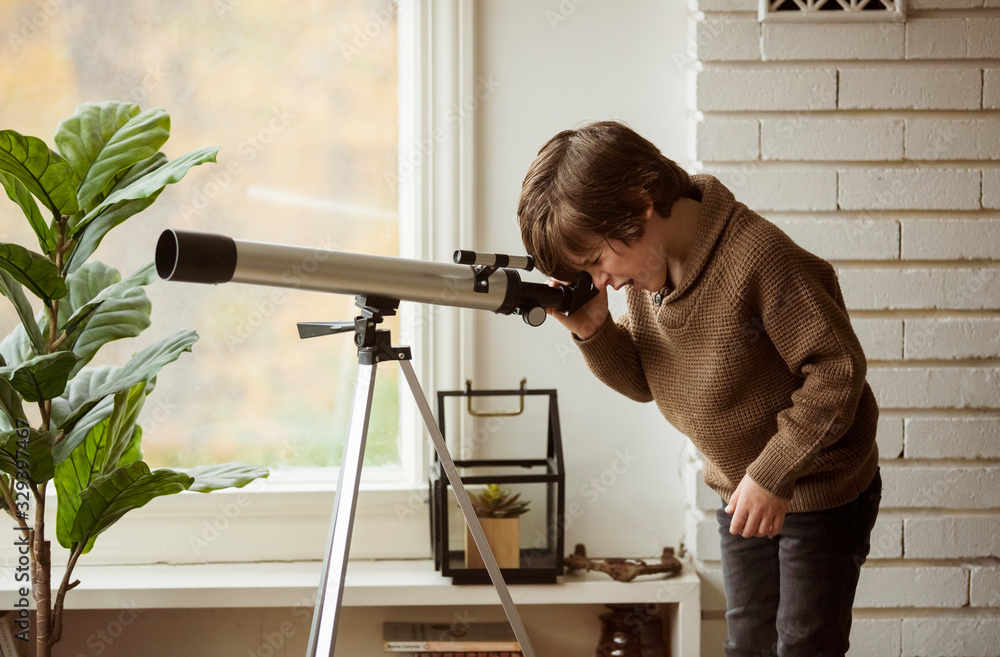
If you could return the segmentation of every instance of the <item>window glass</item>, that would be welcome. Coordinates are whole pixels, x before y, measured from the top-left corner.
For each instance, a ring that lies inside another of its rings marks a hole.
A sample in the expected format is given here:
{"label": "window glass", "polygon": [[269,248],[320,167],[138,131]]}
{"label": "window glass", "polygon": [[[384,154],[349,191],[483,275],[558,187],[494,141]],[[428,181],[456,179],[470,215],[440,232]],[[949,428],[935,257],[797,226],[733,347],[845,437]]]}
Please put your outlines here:
{"label": "window glass", "polygon": [[[400,254],[395,172],[398,141],[396,4],[387,0],[307,0],[287,3],[268,0],[8,0],[0,5],[0,21],[7,33],[0,45],[0,75],[4,96],[0,109],[0,127],[43,138],[52,148],[54,128],[83,101],[132,101],[142,108],[163,107],[172,117],[171,137],[163,149],[170,159],[202,146],[221,146],[218,163],[193,168],[180,183],[168,187],[153,206],[110,233],[94,257],[126,274],[152,260],[157,236],[166,228],[220,233],[240,239],[385,255]],[[124,364],[132,353],[182,327],[196,328],[201,336],[192,353],[163,369],[142,415],[145,458],[156,467],[237,460],[271,466],[325,466],[339,464],[354,388],[357,360],[351,333],[299,341],[295,322],[352,320],[356,313],[351,297],[241,284],[210,286],[157,281],[146,290],[153,303],[152,325],[141,337],[107,345],[94,364]],[[399,405],[396,367],[379,370],[366,461],[370,465],[398,466]],[[0,241],[34,242],[19,209],[4,197],[0,203]],[[17,317],[5,307],[0,319],[0,337],[13,329]],[[398,321],[386,323],[397,334]]]}

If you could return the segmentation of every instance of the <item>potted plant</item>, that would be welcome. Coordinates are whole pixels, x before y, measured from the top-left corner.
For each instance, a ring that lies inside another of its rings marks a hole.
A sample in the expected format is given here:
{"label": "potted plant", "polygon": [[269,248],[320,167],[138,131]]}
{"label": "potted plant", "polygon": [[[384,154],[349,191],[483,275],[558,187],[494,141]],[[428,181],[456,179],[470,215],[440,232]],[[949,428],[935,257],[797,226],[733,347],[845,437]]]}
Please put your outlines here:
{"label": "potted plant", "polygon": [[[30,554],[31,593],[35,601],[34,638],[37,657],[48,657],[61,636],[64,597],[78,582],[71,577],[79,558],[93,548],[96,538],[128,512],[157,497],[185,491],[207,492],[228,487],[240,487],[268,473],[265,469],[234,463],[183,469],[151,469],[142,459],[139,414],[161,368],[191,349],[198,336],[193,330],[181,330],[140,351],[121,367],[88,365],[100,348],[113,340],[136,336],[150,325],[151,304],[142,288],[156,278],[152,263],[123,278],[116,269],[89,259],[108,232],[151,205],[167,185],[180,181],[191,167],[215,161],[218,147],[201,148],[169,161],[160,149],[170,136],[170,117],[162,108],[143,111],[134,103],[86,103],[56,128],[53,149],[40,139],[10,130],[0,130],[0,181],[8,197],[20,207],[37,240],[37,248],[0,242],[0,293],[9,300],[21,323],[0,344],[0,505],[19,529],[18,543]],[[65,574],[52,592],[50,544],[45,527],[46,490],[51,482],[57,492],[56,538],[69,551]],[[18,638],[28,638],[27,577],[15,576]],[[37,313],[27,295],[36,297]]]}
{"label": "potted plant", "polygon": [[[520,568],[520,516],[528,511],[530,502],[520,500],[520,493],[514,495],[509,489],[502,489],[499,484],[487,484],[486,488],[477,495],[469,496],[489,545],[500,568]],[[465,568],[478,569],[486,568],[482,558],[467,525],[465,543]]]}

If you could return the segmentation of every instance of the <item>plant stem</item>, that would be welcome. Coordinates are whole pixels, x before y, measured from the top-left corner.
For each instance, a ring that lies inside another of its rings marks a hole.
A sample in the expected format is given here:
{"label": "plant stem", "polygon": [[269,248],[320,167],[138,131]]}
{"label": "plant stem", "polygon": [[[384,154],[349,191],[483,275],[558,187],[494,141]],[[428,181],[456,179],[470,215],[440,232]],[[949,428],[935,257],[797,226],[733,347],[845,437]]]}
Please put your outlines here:
{"label": "plant stem", "polygon": [[32,545],[33,567],[33,596],[36,601],[36,627],[35,640],[37,657],[48,657],[51,653],[51,588],[50,584],[51,574],[50,543],[45,540],[44,529],[44,514],[45,510],[44,493],[44,483],[40,488],[41,495],[35,510],[35,526],[31,541]]}
{"label": "plant stem", "polygon": [[7,512],[17,523],[25,539],[30,541],[30,531],[27,527],[26,520],[22,519],[17,516],[17,512],[13,487],[14,483],[14,479],[12,477],[9,488],[7,482],[0,482],[0,490],[4,499],[8,507]]}
{"label": "plant stem", "polygon": [[86,543],[78,543],[73,546],[70,554],[64,575],[57,594],[54,607],[52,614],[52,626],[53,630],[49,639],[49,647],[53,646],[61,640],[62,628],[63,609],[64,599],[67,592],[79,584],[79,580],[70,583],[70,578],[77,561],[83,552]]}

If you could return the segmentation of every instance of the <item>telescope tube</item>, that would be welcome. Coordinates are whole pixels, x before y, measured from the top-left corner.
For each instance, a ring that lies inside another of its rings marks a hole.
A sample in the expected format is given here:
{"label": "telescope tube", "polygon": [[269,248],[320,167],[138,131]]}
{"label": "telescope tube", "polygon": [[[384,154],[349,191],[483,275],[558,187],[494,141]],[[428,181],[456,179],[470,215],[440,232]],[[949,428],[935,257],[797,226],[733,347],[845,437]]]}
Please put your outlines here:
{"label": "telescope tube", "polygon": [[538,326],[544,319],[544,308],[553,307],[563,312],[573,312],[596,293],[589,278],[576,286],[553,287],[543,284],[522,282],[516,270],[500,267],[485,277],[471,266],[240,240],[220,235],[167,229],[161,234],[156,247],[155,262],[158,275],[165,280],[211,284],[233,282],[291,288],[339,294],[370,296],[465,308],[488,310],[503,314],[520,314],[529,325]]}

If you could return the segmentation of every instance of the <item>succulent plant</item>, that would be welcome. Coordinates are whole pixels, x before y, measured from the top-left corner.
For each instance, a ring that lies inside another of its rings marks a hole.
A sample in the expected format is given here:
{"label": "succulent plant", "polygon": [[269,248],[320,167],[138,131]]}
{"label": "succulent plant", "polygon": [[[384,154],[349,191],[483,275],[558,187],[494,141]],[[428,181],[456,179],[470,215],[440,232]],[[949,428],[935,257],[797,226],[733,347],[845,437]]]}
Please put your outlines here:
{"label": "succulent plant", "polygon": [[486,488],[477,495],[470,495],[470,499],[478,517],[495,518],[511,518],[519,516],[527,512],[530,502],[526,501],[519,501],[520,493],[512,495],[510,489],[501,489],[500,484],[487,484]]}

